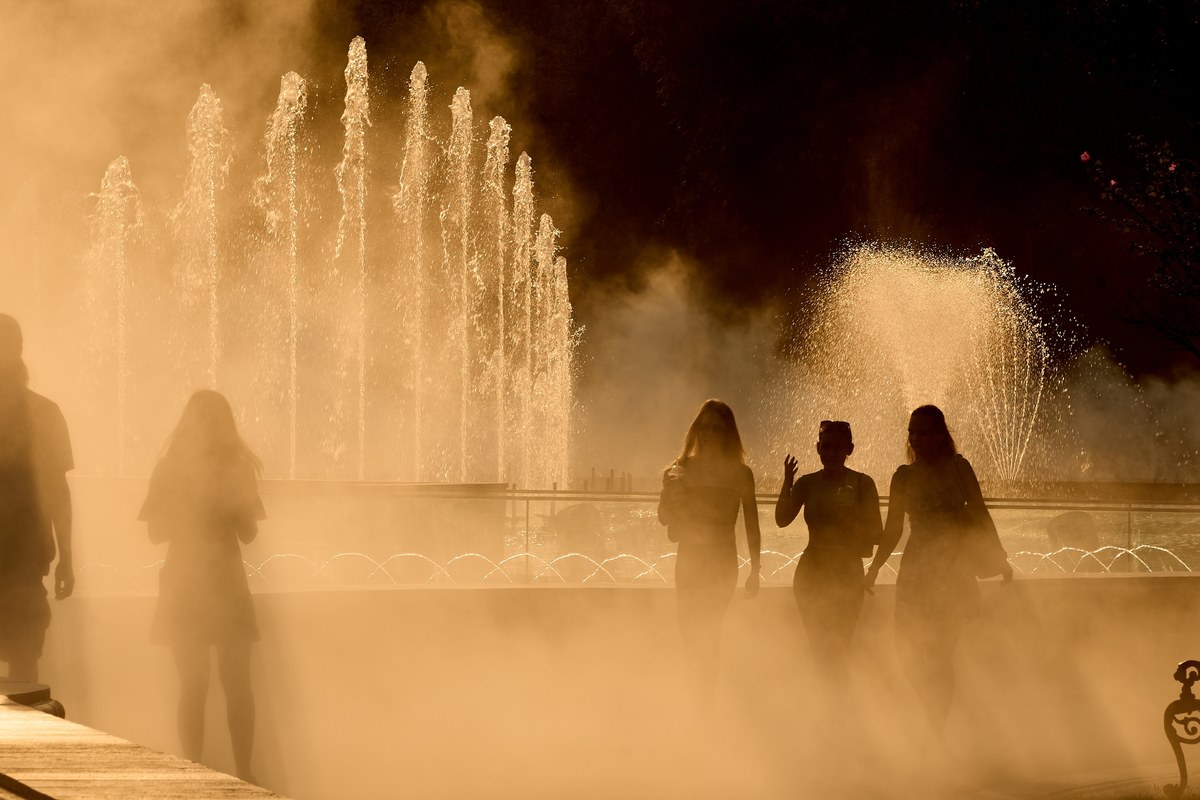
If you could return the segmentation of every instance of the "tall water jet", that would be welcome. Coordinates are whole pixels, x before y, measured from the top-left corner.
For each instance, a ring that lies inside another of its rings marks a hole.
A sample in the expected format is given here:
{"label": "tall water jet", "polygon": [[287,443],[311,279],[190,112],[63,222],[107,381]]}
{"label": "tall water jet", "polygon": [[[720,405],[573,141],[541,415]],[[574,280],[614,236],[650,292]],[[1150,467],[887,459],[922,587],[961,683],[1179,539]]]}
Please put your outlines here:
{"label": "tall water jet", "polygon": [[547,398],[549,404],[548,435],[548,477],[552,485],[566,487],[569,479],[571,421],[573,417],[573,390],[574,370],[573,355],[579,332],[574,329],[568,289],[567,261],[561,256],[555,259],[551,280],[549,310],[546,326],[548,343]]}
{"label": "tall water jet", "polygon": [[219,341],[219,290],[220,278],[218,236],[218,214],[217,193],[223,187],[231,158],[227,132],[223,123],[222,103],[208,84],[202,84],[198,98],[188,116],[187,125],[189,165],[181,201],[171,218],[182,236],[184,245],[184,264],[181,278],[184,290],[192,297],[202,293],[208,302],[206,328],[208,351],[207,378],[209,386],[215,385],[220,352]]}
{"label": "tall water jet", "polygon": [[483,172],[483,215],[485,224],[490,226],[490,232],[483,245],[488,253],[482,263],[490,268],[484,277],[488,297],[494,300],[495,314],[488,327],[492,353],[490,361],[489,377],[493,387],[496,445],[496,476],[505,480],[508,472],[507,458],[508,416],[506,397],[510,389],[506,379],[508,371],[506,340],[507,326],[505,299],[507,288],[506,259],[509,224],[504,180],[509,158],[509,140],[511,128],[501,116],[491,119],[486,161]]}
{"label": "tall water jet", "polygon": [[550,382],[555,370],[554,358],[556,343],[553,339],[552,320],[556,304],[554,269],[559,232],[549,214],[541,214],[535,244],[536,273],[533,283],[533,316],[536,321],[532,348],[533,394],[540,418],[537,423],[541,441],[534,460],[534,473],[537,484],[544,486],[556,480],[553,448],[556,443],[554,396]]}
{"label": "tall water jet", "polygon": [[298,190],[298,135],[307,106],[307,91],[305,81],[294,71],[282,76],[276,108],[268,120],[265,141],[267,173],[255,183],[255,203],[265,211],[268,228],[272,236],[284,249],[287,268],[288,369],[287,378],[289,446],[288,451],[288,477],[294,479],[296,475],[297,449],[298,353],[299,318],[299,232],[300,216]]}
{"label": "tall water jet", "polygon": [[468,447],[473,410],[471,400],[472,376],[471,340],[476,321],[477,267],[472,251],[470,224],[472,191],[471,148],[473,133],[473,113],[468,90],[459,86],[451,103],[452,127],[449,148],[451,194],[448,219],[452,262],[452,280],[457,289],[454,335],[457,346],[460,372],[459,443],[459,460],[458,481],[465,481],[469,470]]}
{"label": "tall water jet", "polygon": [[[142,208],[138,191],[132,180],[128,159],[122,156],[111,162],[106,170],[91,218],[92,244],[85,262],[87,270],[87,314],[92,334],[88,341],[99,350],[92,361],[93,366],[115,359],[116,474],[120,476],[126,472],[127,394],[130,373],[128,354],[128,310],[130,286],[127,252],[129,237],[142,223]],[[112,338],[107,343],[103,331],[109,331]],[[110,346],[113,352],[105,352]]]}
{"label": "tall water jet", "polygon": [[794,366],[770,402],[788,415],[776,425],[790,444],[775,442],[778,450],[807,441],[821,418],[847,418],[856,428],[856,463],[882,476],[904,460],[904,428],[908,413],[919,404],[932,403],[944,408],[962,448],[976,459],[977,471],[990,480],[1011,481],[1021,476],[1033,431],[1044,420],[1042,398],[1049,380],[1050,353],[1040,320],[1021,293],[1013,269],[989,250],[974,258],[958,258],[895,247],[864,245],[850,251],[829,277],[804,324],[792,331]]}
{"label": "tall water jet", "polygon": [[419,456],[423,451],[424,400],[427,353],[425,322],[429,305],[428,293],[430,276],[425,265],[426,254],[424,224],[429,195],[430,161],[428,119],[428,75],[424,64],[418,61],[410,74],[405,143],[398,190],[392,199],[401,227],[401,260],[396,273],[397,288],[391,293],[401,320],[401,341],[408,364],[407,370],[409,434],[406,448],[402,442],[400,450],[410,452],[412,460],[408,470],[417,480],[425,480],[425,460]]}
{"label": "tall water jet", "polygon": [[533,319],[534,315],[532,257],[534,203],[531,158],[523,151],[517,161],[513,194],[513,238],[512,281],[514,320],[513,350],[516,367],[514,378],[516,384],[519,407],[518,423],[520,448],[519,477],[522,485],[532,485],[533,367]]}
{"label": "tall water jet", "polygon": [[[274,110],[265,109],[264,162],[252,166],[253,197],[230,197],[235,209],[252,200],[258,213],[246,220],[226,219],[223,186],[232,161],[220,102],[206,85],[188,118],[189,158],[183,196],[174,206],[170,241],[147,229],[146,250],[173,255],[170,272],[129,271],[114,224],[97,225],[88,259],[93,300],[64,338],[76,337],[97,347],[56,362],[96,379],[95,389],[79,401],[95,435],[80,436],[80,470],[110,475],[127,464],[147,466],[174,421],[183,391],[217,378],[241,411],[244,434],[263,454],[270,477],[385,480],[512,481],[530,487],[565,484],[572,330],[564,260],[559,257],[552,220],[540,225],[528,153],[510,171],[509,124],[492,118],[486,143],[478,139],[467,89],[456,91],[448,119],[430,119],[428,75],[420,63],[411,73],[402,161],[379,180],[367,170],[369,112],[365,45],[358,39],[349,48],[341,157],[335,181],[314,171],[321,126],[309,124],[311,89],[295,73],[283,76]],[[368,192],[399,179],[391,198],[398,223],[371,240],[378,262],[366,262]],[[26,295],[22,276],[0,271],[0,296]],[[119,418],[128,452],[119,454],[109,431]],[[109,177],[102,194],[115,196],[124,179]],[[340,215],[320,215],[329,202],[340,205]],[[116,393],[127,410],[116,411]]]}
{"label": "tall water jet", "polygon": [[347,239],[354,236],[357,273],[357,290],[354,295],[355,357],[357,366],[357,475],[360,480],[365,477],[366,390],[365,381],[366,359],[366,306],[367,284],[366,249],[366,202],[367,170],[366,129],[370,126],[369,109],[367,57],[364,38],[355,36],[348,48],[348,61],[344,74],[346,83],[345,108],[341,119],[344,129],[343,157],[336,169],[338,188],[342,198],[342,215],[339,223],[335,260],[340,259]]}

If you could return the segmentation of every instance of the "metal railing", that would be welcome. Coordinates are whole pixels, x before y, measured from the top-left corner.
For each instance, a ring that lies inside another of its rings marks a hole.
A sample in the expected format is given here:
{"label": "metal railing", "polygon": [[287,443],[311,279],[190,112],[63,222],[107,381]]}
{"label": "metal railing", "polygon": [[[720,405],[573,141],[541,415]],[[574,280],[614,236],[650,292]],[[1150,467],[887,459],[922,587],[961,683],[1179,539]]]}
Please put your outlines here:
{"label": "metal railing", "polygon": [[[600,584],[659,585],[672,583],[674,548],[656,519],[657,493],[516,490],[501,485],[459,486],[264,481],[261,490],[269,514],[255,543],[245,548],[244,559],[251,586],[259,590],[388,585],[581,585]],[[1185,502],[1139,503],[992,497],[988,502],[1017,575],[1029,578],[1136,573],[1188,573],[1200,560],[1200,504]],[[143,545],[124,552],[81,556],[82,542],[76,549],[81,592],[153,592],[163,552]],[[773,522],[774,495],[758,495],[763,542],[763,582],[786,584],[808,538],[802,518],[781,530]],[[1076,515],[1073,535],[1092,535],[1093,540],[1050,539],[1051,521],[1069,513]],[[112,484],[76,487],[83,504],[119,490]],[[126,482],[120,490],[130,496],[124,507],[133,508],[145,485]],[[128,515],[126,540],[145,540]],[[899,551],[881,576],[883,583],[894,578]],[[747,567],[742,522],[737,532],[744,571]]]}

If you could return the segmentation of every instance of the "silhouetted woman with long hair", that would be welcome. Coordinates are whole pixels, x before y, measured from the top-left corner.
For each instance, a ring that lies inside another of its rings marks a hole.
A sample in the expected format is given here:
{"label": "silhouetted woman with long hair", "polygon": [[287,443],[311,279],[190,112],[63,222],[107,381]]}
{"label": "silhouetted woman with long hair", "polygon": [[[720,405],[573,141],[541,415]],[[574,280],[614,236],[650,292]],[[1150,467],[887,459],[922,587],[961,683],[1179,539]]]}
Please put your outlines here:
{"label": "silhouetted woman with long hair", "polygon": [[697,695],[704,703],[712,698],[719,660],[721,625],[736,587],[739,568],[735,531],[739,510],[743,512],[750,559],[750,573],[746,583],[747,595],[753,597],[759,589],[761,539],[752,470],[745,464],[745,454],[732,409],[721,400],[707,399],[688,429],[681,452],[664,474],[658,513],[660,523],[667,526],[670,539],[679,542],[675,568],[678,622],[682,640],[689,656]]}
{"label": "silhouetted woman with long hair", "polygon": [[153,473],[139,519],[146,521],[152,542],[167,542],[168,550],[160,578],[160,592],[152,630],[152,641],[172,647],[181,685],[177,724],[185,757],[198,762],[202,758],[206,697],[210,671],[210,649],[216,649],[218,670],[226,700],[228,723],[237,772],[244,780],[253,781],[251,766],[255,719],[254,699],[250,681],[250,647],[259,634],[239,545],[252,541],[265,514],[255,483],[262,464],[240,437],[229,402],[216,391],[202,390],[193,394]]}
{"label": "silhouetted woman with long hair", "polygon": [[887,517],[883,538],[865,579],[870,587],[902,536],[905,514],[910,520],[910,533],[898,572],[895,601],[897,647],[903,667],[937,734],[942,732],[953,701],[955,685],[953,658],[964,624],[979,615],[980,597],[976,576],[1002,575],[1007,582],[1013,575],[970,463],[958,453],[941,409],[927,404],[912,411],[908,426],[909,464],[898,467],[892,479]]}
{"label": "silhouetted woman with long hair", "polygon": [[823,469],[796,478],[797,462],[790,454],[784,458],[784,481],[776,504],[775,519],[780,528],[790,525],[802,508],[810,538],[795,570],[793,587],[796,603],[808,634],[815,660],[836,700],[843,693],[848,675],[848,658],[851,642],[862,609],[864,589],[862,558],[869,558],[882,533],[878,491],[871,477],[846,467],[845,462],[854,449],[851,427],[846,421],[821,421],[816,448]]}

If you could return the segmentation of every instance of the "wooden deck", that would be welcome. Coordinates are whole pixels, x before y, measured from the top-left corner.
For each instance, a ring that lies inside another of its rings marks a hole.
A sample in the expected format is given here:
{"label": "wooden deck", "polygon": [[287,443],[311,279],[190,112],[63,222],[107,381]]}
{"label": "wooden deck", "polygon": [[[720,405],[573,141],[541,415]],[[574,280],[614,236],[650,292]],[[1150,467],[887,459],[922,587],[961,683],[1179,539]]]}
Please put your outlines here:
{"label": "wooden deck", "polygon": [[45,796],[57,800],[120,798],[219,798],[230,800],[280,797],[271,792],[181,758],[161,753],[13,702],[0,696],[0,799],[42,800]]}

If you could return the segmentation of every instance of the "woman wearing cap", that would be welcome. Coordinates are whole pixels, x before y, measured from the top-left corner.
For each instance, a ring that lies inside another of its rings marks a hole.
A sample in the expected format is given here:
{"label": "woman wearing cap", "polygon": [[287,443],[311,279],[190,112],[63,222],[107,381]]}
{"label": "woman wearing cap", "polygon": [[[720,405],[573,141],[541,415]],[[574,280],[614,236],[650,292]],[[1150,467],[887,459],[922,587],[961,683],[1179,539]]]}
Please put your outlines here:
{"label": "woman wearing cap", "polygon": [[845,461],[854,451],[851,427],[846,421],[821,421],[816,449],[823,468],[796,478],[797,460],[789,454],[784,460],[784,481],[776,504],[775,517],[778,527],[787,527],[803,508],[810,539],[797,564],[793,584],[795,599],[810,641],[815,660],[835,698],[845,690],[849,649],[864,600],[863,558],[869,558],[882,533],[878,493],[872,477],[846,467]]}

